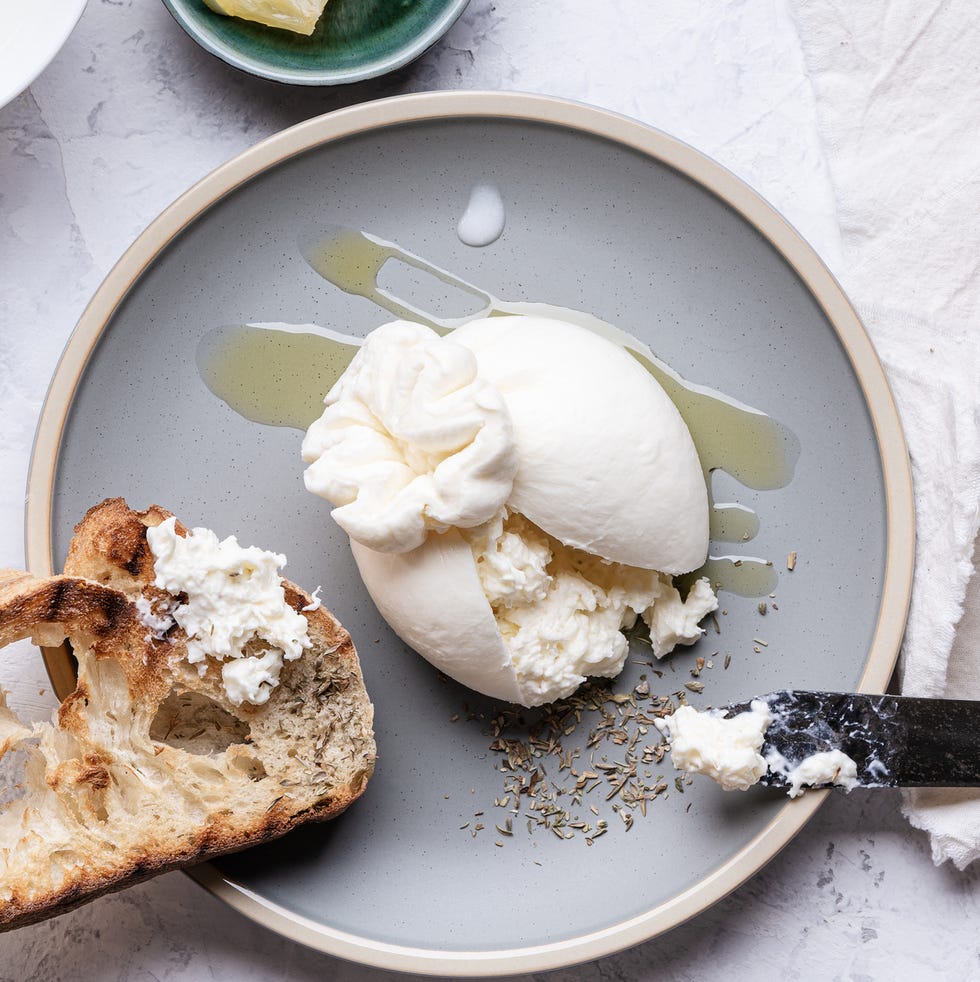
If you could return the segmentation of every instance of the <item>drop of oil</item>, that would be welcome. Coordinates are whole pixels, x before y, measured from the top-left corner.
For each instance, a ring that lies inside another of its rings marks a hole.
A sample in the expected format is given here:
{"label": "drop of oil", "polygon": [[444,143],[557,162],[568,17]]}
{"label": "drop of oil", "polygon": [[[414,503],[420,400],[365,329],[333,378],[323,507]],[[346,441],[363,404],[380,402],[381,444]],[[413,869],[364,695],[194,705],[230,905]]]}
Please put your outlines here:
{"label": "drop of oil", "polygon": [[710,536],[712,540],[727,542],[748,542],[758,534],[760,523],[758,515],[751,509],[737,503],[713,503],[710,519]]}
{"label": "drop of oil", "polygon": [[778,577],[772,562],[764,559],[744,556],[709,556],[704,565],[698,570],[677,578],[678,587],[684,596],[696,580],[706,576],[714,588],[745,597],[763,597],[775,592],[778,582]]}

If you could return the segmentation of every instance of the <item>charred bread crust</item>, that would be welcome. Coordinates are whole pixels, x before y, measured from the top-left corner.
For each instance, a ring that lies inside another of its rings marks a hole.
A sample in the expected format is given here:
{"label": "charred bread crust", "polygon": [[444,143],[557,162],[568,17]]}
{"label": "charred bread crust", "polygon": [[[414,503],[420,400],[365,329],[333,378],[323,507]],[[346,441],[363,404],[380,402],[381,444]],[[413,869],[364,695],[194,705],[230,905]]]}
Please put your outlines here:
{"label": "charred bread crust", "polygon": [[[133,601],[153,589],[152,555],[146,542],[146,528],[164,521],[171,514],[156,506],[136,513],[121,499],[110,499],[90,510],[77,528],[66,567],[73,574],[39,579],[17,570],[0,570],[0,646],[28,636],[46,645],[70,638],[80,666],[76,690],[60,705],[55,726],[20,727],[0,700],[5,727],[0,736],[0,756],[19,743],[39,743],[31,749],[44,779],[28,785],[28,811],[0,807],[0,930],[27,925],[149,877],[277,838],[301,824],[329,819],[341,813],[363,793],[374,767],[373,713],[351,637],[335,618],[295,584],[283,580],[287,602],[307,619],[312,648],[282,669],[280,683],[264,706],[231,706],[220,685],[220,667],[210,664],[204,676],[186,662],[186,643],[178,627],[159,639],[148,632]],[[152,723],[175,695],[199,700],[216,731],[233,721],[249,734],[219,751],[203,753],[150,734]],[[146,770],[160,786],[159,805],[186,796],[189,808],[168,815],[168,832],[159,835],[148,821],[130,822],[126,809],[158,801],[132,774]],[[67,837],[82,859],[45,886],[33,874],[47,859],[43,844],[46,815],[58,841]],[[220,796],[222,807],[207,806],[200,821],[188,817]],[[24,833],[3,829],[19,816]],[[127,781],[137,789],[132,802],[125,802]],[[202,770],[214,784],[200,791]],[[123,733],[112,742],[119,716]]]}

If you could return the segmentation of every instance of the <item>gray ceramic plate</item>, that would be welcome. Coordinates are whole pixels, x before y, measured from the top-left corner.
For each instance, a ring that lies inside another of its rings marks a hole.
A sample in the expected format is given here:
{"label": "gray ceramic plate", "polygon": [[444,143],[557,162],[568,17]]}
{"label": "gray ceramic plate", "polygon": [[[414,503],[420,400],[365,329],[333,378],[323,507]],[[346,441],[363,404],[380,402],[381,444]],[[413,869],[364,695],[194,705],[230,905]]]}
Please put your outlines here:
{"label": "gray ceramic plate", "polygon": [[[340,820],[207,867],[194,874],[231,905],[291,938],[363,962],[417,972],[481,974],[539,970],[592,958],[652,937],[702,910],[755,872],[799,830],[824,797],[815,793],[793,803],[767,792],[727,795],[703,780],[677,792],[668,766],[659,767],[670,787],[628,831],[619,820],[593,845],[526,830],[522,816],[509,838],[493,830],[506,817],[492,802],[503,790],[484,720],[467,716],[494,707],[447,683],[400,644],[373,609],[325,503],[303,492],[297,431],[252,424],[211,396],[195,369],[195,352],[203,335],[217,325],[250,321],[312,322],[361,335],[391,317],[368,300],[344,293],[315,274],[300,256],[296,235],[314,221],[368,230],[508,300],[544,301],[594,313],[646,341],[679,373],[773,414],[797,434],[802,449],[794,480],[780,491],[752,492],[719,475],[715,491],[759,512],[762,530],[744,551],[775,561],[778,609],[761,617],[755,599],[723,595],[722,631],[678,655],[657,688],[679,689],[698,657],[715,657],[694,704],[719,704],[785,686],[880,691],[891,673],[902,631],[911,581],[912,519],[909,471],[897,415],[870,342],[836,283],[806,244],[771,208],[730,174],[684,145],[635,122],[580,105],[523,95],[448,93],[385,100],[315,119],[264,142],[216,171],[174,204],[141,236],[101,287],[68,346],[43,412],[30,479],[27,550],[31,569],[43,574],[63,561],[74,521],[105,495],[123,495],[135,506],[159,501],[185,519],[287,553],[291,578],[315,587],[354,635],[377,711],[379,767],[365,797]],[[508,217],[502,237],[482,250],[463,245],[455,230],[472,188],[489,180],[500,189]],[[452,291],[406,278],[399,287],[444,304]],[[51,660],[58,689],[71,685],[65,661]],[[784,569],[790,550],[800,557],[792,574]]]}

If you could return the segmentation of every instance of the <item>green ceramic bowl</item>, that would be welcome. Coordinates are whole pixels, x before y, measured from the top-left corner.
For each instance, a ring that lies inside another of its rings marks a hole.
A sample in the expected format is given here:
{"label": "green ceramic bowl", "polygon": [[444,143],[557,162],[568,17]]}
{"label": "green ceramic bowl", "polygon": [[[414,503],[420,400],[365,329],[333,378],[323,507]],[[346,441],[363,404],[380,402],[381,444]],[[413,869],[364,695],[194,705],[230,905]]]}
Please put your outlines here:
{"label": "green ceramic bowl", "polygon": [[202,0],[163,0],[181,27],[207,50],[234,67],[254,75],[292,84],[323,86],[354,82],[391,72],[414,60],[446,33],[465,8],[469,0],[331,0],[311,37],[213,13]]}

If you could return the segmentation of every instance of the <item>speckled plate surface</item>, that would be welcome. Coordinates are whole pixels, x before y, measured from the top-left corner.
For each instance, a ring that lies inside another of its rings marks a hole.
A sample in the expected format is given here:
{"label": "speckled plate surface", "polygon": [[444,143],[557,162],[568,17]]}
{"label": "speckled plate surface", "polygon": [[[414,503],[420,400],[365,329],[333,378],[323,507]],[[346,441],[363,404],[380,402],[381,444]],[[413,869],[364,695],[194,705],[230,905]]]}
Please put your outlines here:
{"label": "speckled plate surface", "polygon": [[[296,236],[314,220],[370,231],[507,300],[543,301],[595,314],[642,339],[682,375],[770,413],[796,432],[802,451],[790,485],[757,493],[715,474],[716,500],[737,501],[759,513],[760,531],[744,551],[774,561],[778,607],[761,616],[757,599],[723,594],[720,631],[656,667],[638,647],[618,688],[628,692],[645,673],[654,690],[681,690],[700,657],[708,659],[692,704],[721,704],[783,687],[881,691],[895,665],[911,584],[912,510],[907,457],[895,409],[871,344],[838,286],[807,245],[769,206],[728,172],[675,140],[627,119],[576,104],[520,94],[444,93],[379,101],[310,121],[273,137],[220,168],[176,202],[137,240],[99,290],[69,343],[44,408],[32,465],[27,518],[29,564],[39,574],[61,566],[74,523],[93,502],[120,494],[138,507],[158,501],[192,523],[287,553],[291,578],[316,587],[355,638],[376,710],[380,763],[366,795],[342,819],[195,871],[199,880],[247,915],[299,941],[361,962],[420,973],[472,975],[540,970],[597,957],[666,931],[727,894],[784,846],[820,805],[822,792],[792,802],[768,791],[726,795],[706,780],[677,790],[667,763],[640,768],[669,787],[627,829],[601,790],[574,810],[593,822],[592,804],[611,825],[593,844],[526,828],[525,806],[507,834],[499,756],[492,753],[488,720],[499,708],[444,680],[396,639],[365,596],[347,546],[322,502],[303,491],[298,431],[252,424],[212,396],[197,373],[194,356],[203,335],[217,325],[259,321],[312,322],[361,336],[391,315],[319,277],[301,257]],[[455,232],[472,187],[490,180],[499,187],[508,219],[502,237],[485,249],[465,246]],[[71,684],[66,661],[49,663],[59,691]],[[542,762],[553,784],[575,782],[550,759]],[[607,742],[595,762],[610,764],[626,752]],[[444,302],[447,289],[429,284],[428,301]]]}
{"label": "speckled plate surface", "polygon": [[163,0],[181,27],[208,51],[233,66],[251,74],[291,84],[322,86],[353,82],[385,74],[413,61],[446,33],[465,8],[469,0],[330,0],[313,33],[309,37],[214,13],[202,0]]}

